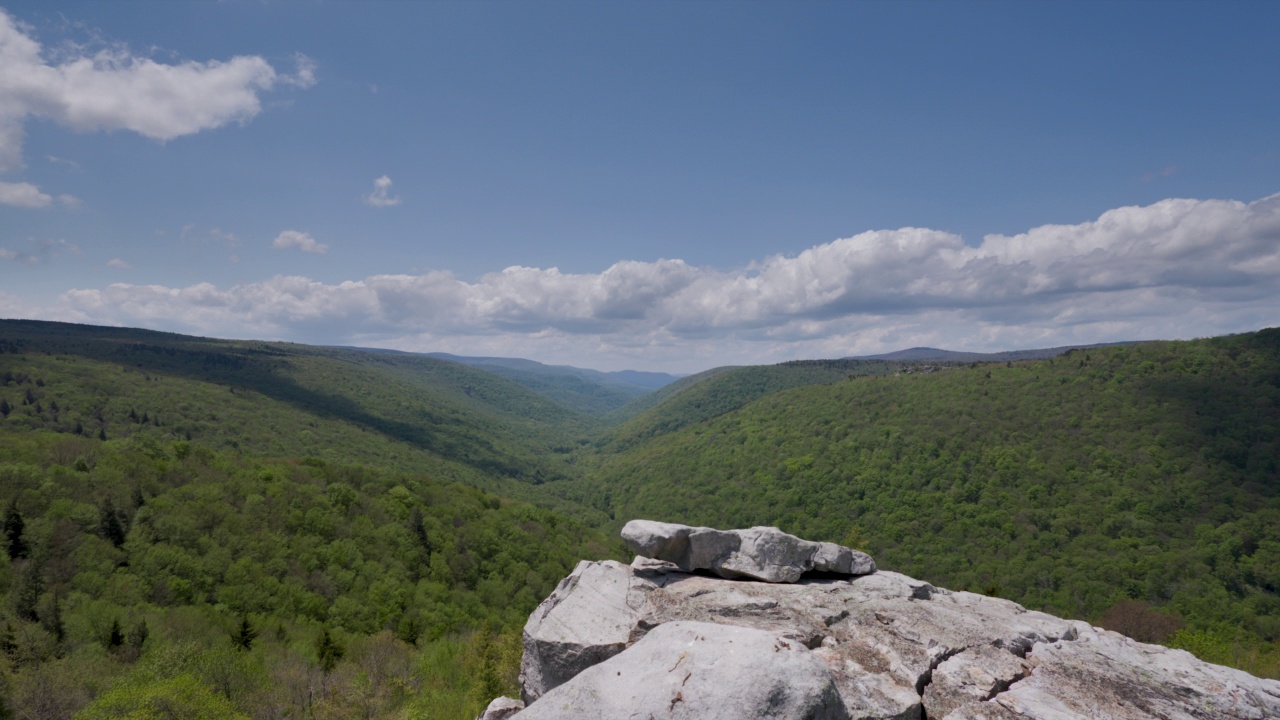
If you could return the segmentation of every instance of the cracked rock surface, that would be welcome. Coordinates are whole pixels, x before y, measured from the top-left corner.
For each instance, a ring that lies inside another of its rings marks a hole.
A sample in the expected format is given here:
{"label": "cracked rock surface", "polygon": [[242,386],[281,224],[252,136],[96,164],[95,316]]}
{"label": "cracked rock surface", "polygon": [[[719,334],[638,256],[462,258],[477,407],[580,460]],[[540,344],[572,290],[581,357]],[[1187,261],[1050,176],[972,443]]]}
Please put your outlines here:
{"label": "cracked rock surface", "polygon": [[944,589],[889,571],[842,577],[796,575],[794,582],[726,578],[688,572],[690,566],[727,574],[699,563],[705,555],[726,559],[746,545],[770,563],[787,556],[812,569],[819,554],[839,561],[840,552],[789,536],[733,531],[696,540],[706,528],[629,522],[628,544],[656,552],[659,558],[639,557],[629,566],[613,561],[581,563],[531,615],[525,628],[521,685],[526,708],[510,717],[528,720],[543,718],[806,718],[932,720],[1148,720],[1263,720],[1280,717],[1280,683],[1200,661],[1188,653],[1141,643],[1099,628],[1026,609],[1010,601]]}
{"label": "cracked rock surface", "polygon": [[774,632],[738,626],[690,621],[674,621],[657,627],[624,652],[586,670],[568,682],[551,690],[517,716],[522,720],[595,720],[599,718],[741,718],[766,717],[778,720],[849,720],[825,664],[801,643]]}

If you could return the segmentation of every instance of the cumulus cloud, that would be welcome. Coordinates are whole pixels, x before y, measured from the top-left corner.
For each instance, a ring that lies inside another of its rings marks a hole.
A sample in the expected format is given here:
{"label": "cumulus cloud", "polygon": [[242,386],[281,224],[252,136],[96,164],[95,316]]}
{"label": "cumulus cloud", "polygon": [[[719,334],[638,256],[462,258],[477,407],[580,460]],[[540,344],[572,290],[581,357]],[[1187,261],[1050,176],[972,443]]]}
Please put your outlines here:
{"label": "cumulus cloud", "polygon": [[296,248],[305,252],[322,254],[327,252],[329,245],[318,243],[309,233],[293,230],[284,230],[273,240],[273,247],[280,249]]}
{"label": "cumulus cloud", "polygon": [[[288,275],[222,289],[206,283],[183,288],[120,284],[65,293],[62,310],[79,320],[153,326],[210,334],[236,334],[330,343],[377,343],[407,349],[536,356],[553,361],[619,367],[628,365],[693,370],[719,364],[867,354],[917,345],[989,350],[1159,337],[1193,337],[1280,324],[1280,194],[1253,202],[1171,199],[1143,207],[1121,207],[1083,224],[1042,226],[1014,236],[989,235],[975,248],[951,233],[919,228],[867,232],[815,246],[794,256],[773,256],[739,271],[697,267],[677,259],[652,262],[622,261],[599,273],[565,273],[555,268],[510,267],[469,282],[441,270],[420,275],[378,275],[334,284]],[[278,247],[321,247],[305,233],[288,230],[275,240]]]}
{"label": "cumulus cloud", "polygon": [[226,60],[186,61],[175,64],[160,63],[119,46],[106,47],[91,54],[72,52],[50,62],[39,42],[7,13],[0,9],[0,172],[22,167],[23,123],[30,117],[46,118],[79,132],[129,130],[161,142],[253,118],[261,111],[260,95],[280,84],[308,87],[315,83],[315,65],[308,57],[296,56],[297,69],[293,74],[279,72],[259,56],[237,56]]}
{"label": "cumulus cloud", "polygon": [[28,208],[40,208],[49,206],[54,200],[51,196],[42,192],[36,185],[23,182],[18,183],[0,182],[0,204]]}
{"label": "cumulus cloud", "polygon": [[375,207],[387,207],[399,205],[402,202],[400,196],[390,196],[392,181],[388,176],[385,175],[378,178],[374,181],[374,189],[370,194],[364,197],[364,202],[369,205]]}

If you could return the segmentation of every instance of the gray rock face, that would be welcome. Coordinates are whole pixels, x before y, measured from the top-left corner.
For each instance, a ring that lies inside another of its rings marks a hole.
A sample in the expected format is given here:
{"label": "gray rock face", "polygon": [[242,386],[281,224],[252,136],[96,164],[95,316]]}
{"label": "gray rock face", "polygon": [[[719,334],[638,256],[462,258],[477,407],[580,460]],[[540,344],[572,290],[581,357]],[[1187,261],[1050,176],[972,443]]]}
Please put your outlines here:
{"label": "gray rock face", "polygon": [[746,578],[771,582],[796,582],[804,572],[813,571],[851,575],[869,574],[875,571],[874,559],[864,553],[834,544],[806,541],[772,527],[754,527],[749,529],[725,531],[645,520],[634,520],[623,526],[622,537],[630,549],[642,556],[670,562],[686,572],[705,570],[726,578]]}
{"label": "gray rock face", "polygon": [[[685,573],[657,561],[637,561],[634,568],[615,563],[582,563],[535,612],[526,627],[525,698],[534,701],[515,718],[630,718],[639,706],[647,709],[637,717],[777,717],[765,699],[753,708],[734,704],[731,714],[716,714],[725,687],[741,687],[733,675],[750,672],[766,688],[770,678],[789,682],[802,664],[806,698],[826,697],[815,688],[830,687],[843,713],[816,717],[882,718],[972,720],[1136,718],[1255,720],[1280,717],[1280,683],[1200,661],[1185,652],[1142,644],[1078,621],[1063,620],[999,599],[942,589],[896,573],[882,572],[846,579],[808,578],[792,584],[734,580]],[[732,633],[749,628],[795,647],[761,653]],[[680,653],[697,651],[699,671],[677,688],[672,684]],[[790,707],[812,707],[814,713],[837,712],[788,695]],[[690,622],[733,627],[729,631],[687,630]],[[696,632],[708,640],[694,642],[686,632]]]}
{"label": "gray rock face", "polygon": [[637,611],[646,605],[641,595],[654,587],[653,583],[636,577],[628,567],[614,561],[596,562],[582,561],[532,613],[524,628],[524,647],[520,679],[523,699],[527,704],[586,669],[616,655],[640,636],[632,636],[640,617]]}
{"label": "gray rock face", "polygon": [[521,720],[596,720],[602,718],[684,718],[738,720],[743,718],[766,717],[778,720],[849,720],[826,665],[802,644],[770,631],[710,623],[678,621],[658,626],[628,650],[585,671],[552,690],[517,716]]}
{"label": "gray rock face", "polygon": [[490,702],[489,704],[477,720],[506,720],[517,713],[524,709],[525,705],[522,701],[507,697],[499,697]]}

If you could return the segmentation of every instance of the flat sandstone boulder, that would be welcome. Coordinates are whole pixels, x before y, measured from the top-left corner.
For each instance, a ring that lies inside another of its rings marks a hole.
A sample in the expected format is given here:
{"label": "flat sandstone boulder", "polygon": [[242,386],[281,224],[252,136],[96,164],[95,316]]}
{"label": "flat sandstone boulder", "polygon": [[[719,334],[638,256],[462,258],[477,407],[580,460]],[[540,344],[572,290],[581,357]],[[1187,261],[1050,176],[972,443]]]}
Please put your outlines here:
{"label": "flat sandstone boulder", "polygon": [[770,582],[795,582],[808,571],[848,575],[862,575],[875,572],[874,560],[864,553],[831,543],[806,541],[772,527],[755,527],[743,530],[721,530],[645,520],[632,520],[624,526],[621,535],[628,547],[639,555],[673,563],[686,572],[704,570],[726,578],[747,578]]}

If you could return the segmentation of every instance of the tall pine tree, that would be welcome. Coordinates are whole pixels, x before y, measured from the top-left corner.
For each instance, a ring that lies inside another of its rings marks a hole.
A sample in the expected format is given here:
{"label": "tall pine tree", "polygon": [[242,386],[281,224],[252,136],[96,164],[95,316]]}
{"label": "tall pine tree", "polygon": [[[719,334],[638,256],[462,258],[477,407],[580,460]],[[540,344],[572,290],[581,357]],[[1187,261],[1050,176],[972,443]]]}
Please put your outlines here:
{"label": "tall pine tree", "polygon": [[29,549],[23,536],[25,528],[25,522],[18,508],[16,498],[11,501],[6,510],[3,522],[3,532],[7,546],[8,555],[11,560],[27,557]]}

